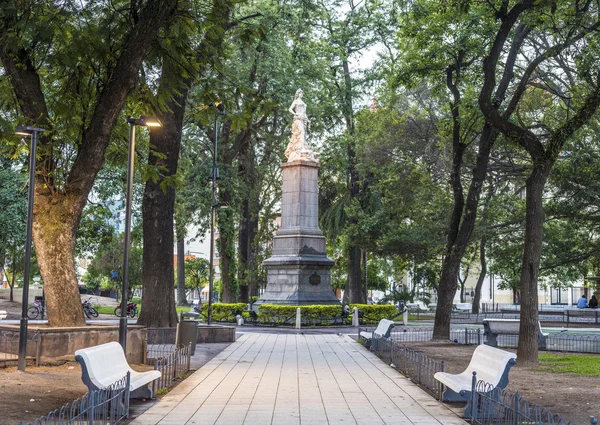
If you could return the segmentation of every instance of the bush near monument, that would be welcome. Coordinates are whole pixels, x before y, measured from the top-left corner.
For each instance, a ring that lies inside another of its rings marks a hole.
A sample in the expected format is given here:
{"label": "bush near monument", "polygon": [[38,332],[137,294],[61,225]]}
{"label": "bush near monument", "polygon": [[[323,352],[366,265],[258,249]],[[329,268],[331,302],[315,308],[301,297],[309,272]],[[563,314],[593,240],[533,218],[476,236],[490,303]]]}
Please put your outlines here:
{"label": "bush near monument", "polygon": [[301,313],[303,320],[318,325],[327,325],[331,324],[333,319],[338,318],[342,315],[342,307],[339,305],[307,305],[303,306],[283,305],[276,305],[264,304],[259,307],[258,312],[259,320],[263,319],[271,321],[284,322],[291,317],[295,318],[297,308],[301,308]]}
{"label": "bush near monument", "polygon": [[356,307],[363,312],[363,316],[360,320],[360,324],[378,324],[380,320],[385,319],[392,319],[398,315],[398,313],[395,306],[390,304],[382,305],[360,304],[350,304],[351,312],[355,306]]}
{"label": "bush near monument", "polygon": [[[220,322],[228,322],[235,323],[237,314],[240,314],[247,309],[247,305],[244,303],[219,303],[217,304],[212,304],[212,320]],[[207,317],[208,310],[205,308],[203,312],[203,317]]]}

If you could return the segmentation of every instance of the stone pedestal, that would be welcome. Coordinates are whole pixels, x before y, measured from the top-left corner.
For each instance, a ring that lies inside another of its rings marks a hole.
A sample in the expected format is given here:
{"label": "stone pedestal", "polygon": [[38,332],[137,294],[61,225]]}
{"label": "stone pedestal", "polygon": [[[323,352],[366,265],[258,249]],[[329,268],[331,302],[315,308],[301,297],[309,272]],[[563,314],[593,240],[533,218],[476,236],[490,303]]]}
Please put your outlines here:
{"label": "stone pedestal", "polygon": [[274,237],[272,257],[264,261],[263,266],[268,270],[267,287],[264,294],[254,304],[255,308],[261,304],[307,305],[312,304],[340,304],[332,291],[330,283],[330,270],[335,262],[326,256],[325,239],[318,225],[318,184],[317,180],[319,163],[314,161],[297,160],[282,164],[283,174],[282,209],[281,226]]}

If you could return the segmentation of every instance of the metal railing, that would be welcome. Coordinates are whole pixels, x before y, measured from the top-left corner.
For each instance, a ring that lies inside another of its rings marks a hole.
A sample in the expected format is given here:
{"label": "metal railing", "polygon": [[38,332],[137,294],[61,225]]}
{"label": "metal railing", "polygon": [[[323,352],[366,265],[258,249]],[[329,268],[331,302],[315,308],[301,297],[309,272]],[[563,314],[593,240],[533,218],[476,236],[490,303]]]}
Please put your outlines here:
{"label": "metal railing", "polygon": [[[469,419],[473,424],[482,425],[515,425],[524,424],[547,425],[575,425],[575,423],[569,421],[560,415],[551,412],[547,409],[541,406],[530,403],[523,399],[518,392],[514,394],[504,389],[494,388],[493,386],[480,380],[472,392],[471,406],[473,406]],[[590,425],[596,425],[598,422],[595,417],[590,417]]]}
{"label": "metal railing", "polygon": [[[546,346],[545,351],[554,351],[580,353],[600,354],[600,335],[577,333],[553,332],[548,334],[546,341]],[[390,335],[390,340],[397,342],[426,342],[431,340],[433,333],[433,327],[411,327],[400,330],[400,328],[395,328]],[[481,328],[475,328],[469,327],[461,328],[453,327],[450,331],[450,340],[456,343],[467,345],[479,345],[485,342],[486,338]],[[518,348],[518,335],[497,335],[498,348]],[[373,331],[374,327],[360,329],[366,331]]]}
{"label": "metal railing", "polygon": [[[128,372],[127,375],[107,388],[100,390],[92,390],[79,399],[33,421],[30,425],[110,425],[117,424],[129,416],[129,399],[130,375]],[[21,421],[19,425],[25,425]]]}
{"label": "metal railing", "polygon": [[[472,393],[470,414],[468,418],[473,424],[486,425],[520,425],[524,424],[547,425],[577,425],[566,420],[559,415],[551,413],[545,408],[532,404],[521,398],[518,393],[513,394],[505,390],[495,389],[482,381],[476,384],[474,379]],[[374,332],[371,344],[371,351],[409,378],[413,382],[425,389],[437,399],[441,400],[444,387],[434,377],[435,373],[444,371],[444,361],[439,362],[428,357],[422,353],[402,345],[401,342],[409,342],[410,336],[418,336],[417,341],[425,341],[424,336],[431,338],[431,330],[415,332],[393,332],[390,338],[384,338]],[[481,332],[477,332],[473,329],[466,329],[455,332],[456,337],[462,335],[465,341],[473,340],[476,336],[480,337]],[[595,425],[599,422],[592,416],[589,423]],[[402,335],[404,339],[393,339],[394,335]]]}
{"label": "metal railing", "polygon": [[155,392],[170,386],[175,381],[183,377],[186,373],[190,371],[191,355],[191,345],[178,347],[172,344],[163,344],[159,345],[148,345],[147,358],[147,364],[154,366],[154,370],[161,371],[161,377],[153,382]]}
{"label": "metal railing", "polygon": [[399,344],[388,338],[382,338],[381,335],[374,334],[371,343],[371,351],[375,352],[378,356],[404,374],[416,384],[428,390],[437,399],[441,399],[441,384],[434,377],[435,372],[444,372],[444,362],[438,362],[426,356],[422,353]]}
{"label": "metal railing", "polygon": [[[0,367],[3,367],[17,361],[19,348],[19,330],[12,330],[2,329],[0,332]],[[34,359],[37,367],[40,365],[40,343],[41,335],[39,329],[33,329],[27,331],[27,359]]]}

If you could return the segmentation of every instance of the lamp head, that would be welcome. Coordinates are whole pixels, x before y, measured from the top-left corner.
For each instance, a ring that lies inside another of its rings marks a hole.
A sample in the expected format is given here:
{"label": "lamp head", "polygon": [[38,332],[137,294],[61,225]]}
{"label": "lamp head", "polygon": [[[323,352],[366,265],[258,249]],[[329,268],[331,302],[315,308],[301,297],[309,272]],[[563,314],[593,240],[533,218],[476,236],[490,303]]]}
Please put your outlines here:
{"label": "lamp head", "polygon": [[162,125],[158,118],[150,116],[141,115],[138,119],[132,117],[128,117],[127,120],[128,123],[134,125],[150,127],[162,127]]}
{"label": "lamp head", "polygon": [[29,126],[19,125],[15,130],[15,134],[28,137],[33,135],[35,133],[42,133],[46,131],[45,129]]}

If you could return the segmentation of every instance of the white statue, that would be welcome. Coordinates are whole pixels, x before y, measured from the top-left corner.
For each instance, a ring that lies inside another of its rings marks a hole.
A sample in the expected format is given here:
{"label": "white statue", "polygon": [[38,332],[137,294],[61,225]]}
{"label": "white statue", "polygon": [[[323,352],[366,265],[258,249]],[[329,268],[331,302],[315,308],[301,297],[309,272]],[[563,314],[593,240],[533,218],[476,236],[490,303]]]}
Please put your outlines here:
{"label": "white statue", "polygon": [[306,105],[302,100],[303,93],[302,89],[298,89],[296,93],[292,104],[289,109],[290,113],[294,116],[292,127],[292,136],[284,155],[288,158],[288,163],[297,160],[308,160],[318,162],[318,154],[314,153],[309,147],[306,141],[306,131],[309,125],[309,121],[306,112]]}

